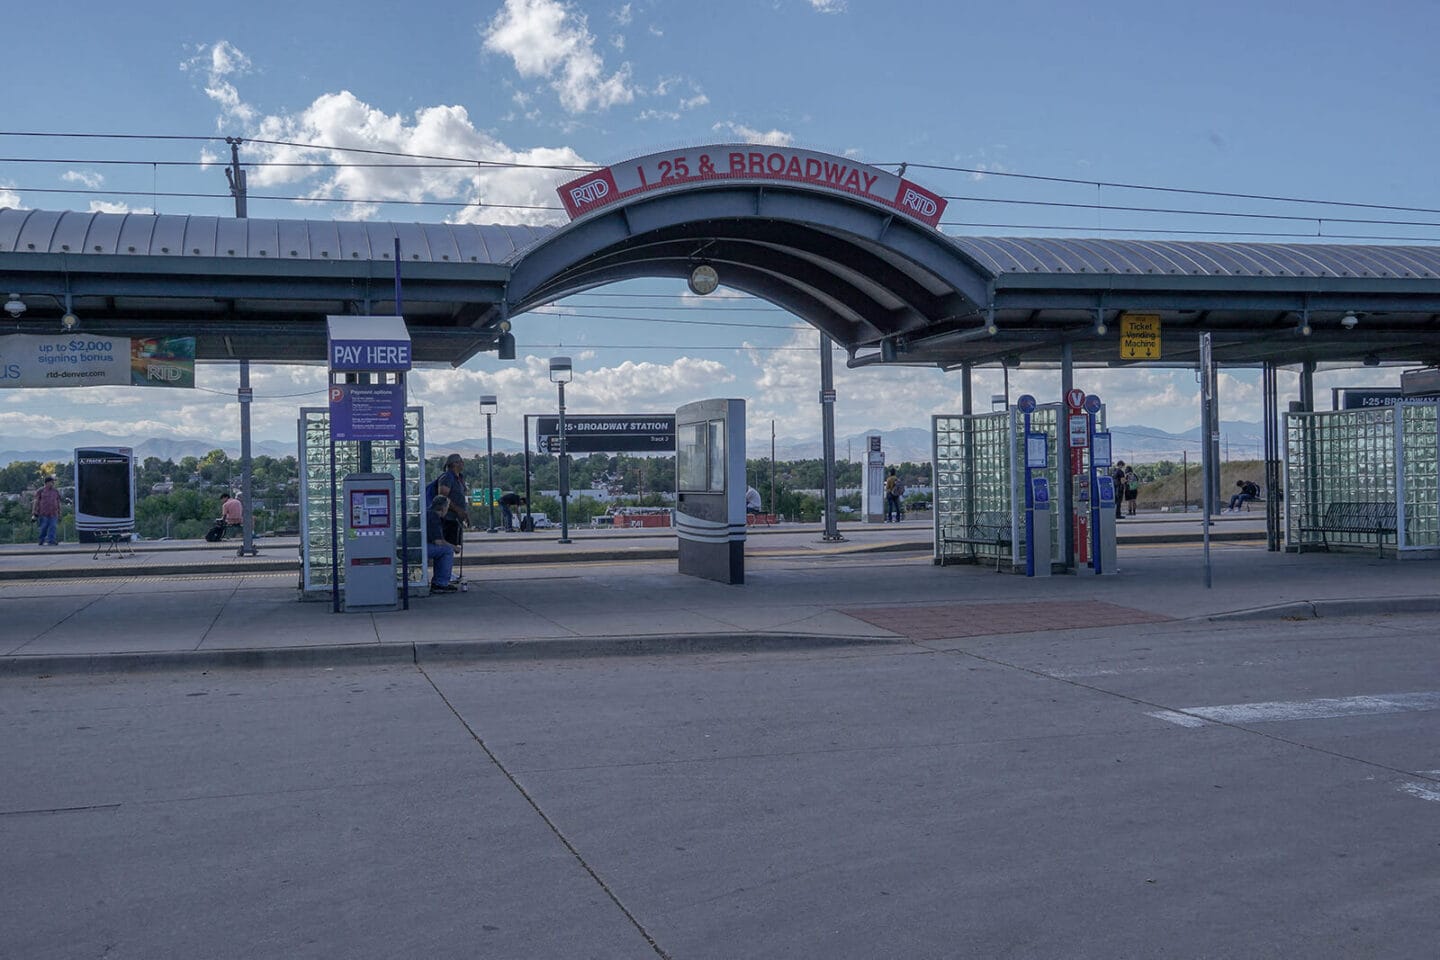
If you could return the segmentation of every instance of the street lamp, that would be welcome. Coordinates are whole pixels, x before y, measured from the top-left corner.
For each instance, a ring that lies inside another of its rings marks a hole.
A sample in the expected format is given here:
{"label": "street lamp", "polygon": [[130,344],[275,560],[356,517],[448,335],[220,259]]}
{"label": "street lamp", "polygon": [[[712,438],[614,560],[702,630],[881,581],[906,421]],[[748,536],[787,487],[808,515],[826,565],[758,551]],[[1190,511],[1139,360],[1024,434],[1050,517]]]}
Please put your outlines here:
{"label": "street lamp", "polygon": [[493,453],[493,445],[492,422],[493,416],[498,410],[497,398],[493,395],[482,395],[479,402],[480,412],[486,417],[487,433],[487,504],[489,512],[489,523],[487,532],[492,533],[497,532],[494,515]]}
{"label": "street lamp", "polygon": [[549,372],[550,380],[558,385],[558,438],[559,448],[557,458],[559,477],[561,508],[561,536],[558,542],[562,544],[572,543],[568,536],[569,461],[565,425],[565,384],[571,381],[573,377],[571,357],[551,357],[549,364]]}

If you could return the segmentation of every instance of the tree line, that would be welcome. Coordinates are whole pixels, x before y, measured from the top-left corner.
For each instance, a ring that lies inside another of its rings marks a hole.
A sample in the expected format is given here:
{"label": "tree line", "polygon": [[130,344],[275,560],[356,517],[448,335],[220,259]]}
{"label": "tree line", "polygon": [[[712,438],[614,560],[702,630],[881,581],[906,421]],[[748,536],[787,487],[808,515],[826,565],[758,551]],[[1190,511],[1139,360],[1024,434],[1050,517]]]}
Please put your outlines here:
{"label": "tree line", "polygon": [[[177,460],[148,457],[136,463],[136,533],[147,539],[199,539],[219,514],[220,493],[239,494],[242,464],[216,448],[200,457],[187,456]],[[672,506],[676,480],[675,457],[595,453],[571,458],[571,492],[600,489],[628,505]],[[30,512],[33,494],[47,476],[54,476],[66,502],[61,521],[61,537],[74,541],[73,464],[68,461],[15,461],[0,469],[0,542],[26,542],[36,535]],[[824,498],[809,492],[824,488],[824,462],[818,458],[775,462],[773,470],[768,458],[747,460],[747,483],[761,494],[763,509],[796,521],[819,521]],[[300,470],[296,458],[261,456],[252,457],[252,510],[258,535],[290,535],[299,532]],[[539,492],[559,490],[559,465],[555,455],[531,453],[530,460],[532,511],[559,520],[560,500]],[[522,453],[495,453],[491,465],[495,491],[525,493],[525,459]],[[571,495],[568,512],[571,522],[582,525],[614,504],[589,497]],[[465,483],[479,498],[490,484],[485,456],[477,456],[465,461]],[[896,464],[901,479],[912,489],[930,483],[929,464]],[[836,487],[860,487],[862,465],[851,462],[835,463]],[[426,458],[425,480],[441,475],[444,455]],[[837,506],[859,510],[859,494],[837,497]],[[472,509],[472,525],[482,526],[489,522],[481,499],[479,512]],[[925,497],[911,493],[912,505]]]}

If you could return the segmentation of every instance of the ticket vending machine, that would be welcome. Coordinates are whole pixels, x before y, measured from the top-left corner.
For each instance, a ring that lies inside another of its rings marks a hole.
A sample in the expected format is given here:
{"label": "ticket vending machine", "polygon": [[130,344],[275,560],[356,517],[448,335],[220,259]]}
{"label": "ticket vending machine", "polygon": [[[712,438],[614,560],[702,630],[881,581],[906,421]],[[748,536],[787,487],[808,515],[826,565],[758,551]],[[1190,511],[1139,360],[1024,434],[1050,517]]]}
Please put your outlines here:
{"label": "ticket vending machine", "polygon": [[343,479],[341,508],[344,551],[344,607],[346,611],[364,611],[379,608],[393,608],[397,605],[396,536],[397,501],[394,476],[388,473],[351,473]]}
{"label": "ticket vending machine", "polygon": [[1116,570],[1115,525],[1115,478],[1109,474],[1114,461],[1110,455],[1110,433],[1096,430],[1090,436],[1090,471],[1094,476],[1092,507],[1090,519],[1092,566],[1097,575],[1104,576],[1120,572]]}
{"label": "ticket vending machine", "polygon": [[1106,474],[1098,474],[1095,480],[1096,491],[1095,510],[1092,519],[1093,536],[1094,572],[1098,575],[1111,575],[1117,573],[1116,514],[1115,515],[1116,493],[1114,478]]}
{"label": "ticket vending machine", "polygon": [[730,584],[743,584],[746,523],[744,500],[746,485],[745,434],[745,401],[737,399],[712,399],[684,405],[676,412],[676,439],[677,501],[675,517],[677,531],[679,573]]}
{"label": "ticket vending machine", "polygon": [[1034,475],[1030,480],[1030,514],[1027,524],[1030,539],[1027,548],[1027,575],[1034,577],[1051,577],[1051,501],[1048,478]]}
{"label": "ticket vending machine", "polygon": [[867,523],[878,523],[883,522],[886,510],[885,497],[885,454],[881,446],[882,438],[878,435],[866,435],[867,445],[865,464],[862,475],[861,508],[861,519]]}

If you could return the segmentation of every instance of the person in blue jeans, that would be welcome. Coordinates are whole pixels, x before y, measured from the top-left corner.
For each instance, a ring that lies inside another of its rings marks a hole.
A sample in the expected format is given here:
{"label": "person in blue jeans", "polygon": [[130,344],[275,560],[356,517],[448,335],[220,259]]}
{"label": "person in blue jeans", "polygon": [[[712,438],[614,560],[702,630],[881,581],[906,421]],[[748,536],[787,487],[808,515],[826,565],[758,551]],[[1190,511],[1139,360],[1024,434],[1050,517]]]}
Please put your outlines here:
{"label": "person in blue jeans", "polygon": [[1258,499],[1260,493],[1258,485],[1251,481],[1240,480],[1236,482],[1238,490],[1230,499],[1226,511],[1238,511],[1248,501]]}
{"label": "person in blue jeans", "polygon": [[38,522],[38,545],[57,545],[58,523],[61,511],[61,496],[56,487],[54,477],[46,476],[42,488],[36,492],[32,509],[32,517]]}
{"label": "person in blue jeans", "polygon": [[427,545],[427,556],[432,564],[431,591],[438,593],[457,593],[457,589],[451,582],[454,557],[454,547],[444,536],[444,514],[450,502],[448,496],[438,495],[432,501],[426,515]]}

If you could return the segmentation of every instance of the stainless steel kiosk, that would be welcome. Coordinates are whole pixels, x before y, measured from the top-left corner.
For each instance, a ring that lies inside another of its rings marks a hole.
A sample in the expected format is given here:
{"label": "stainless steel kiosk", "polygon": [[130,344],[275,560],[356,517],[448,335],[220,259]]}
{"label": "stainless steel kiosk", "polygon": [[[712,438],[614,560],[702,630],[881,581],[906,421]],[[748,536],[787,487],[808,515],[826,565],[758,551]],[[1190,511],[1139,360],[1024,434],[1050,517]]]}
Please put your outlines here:
{"label": "stainless steel kiosk", "polygon": [[712,399],[680,406],[676,414],[677,486],[676,524],[677,528],[679,573],[731,584],[744,583],[744,547],[746,536],[745,495],[745,401],[738,399]]}
{"label": "stainless steel kiosk", "polygon": [[395,478],[389,473],[351,473],[344,478],[342,488],[344,559],[344,607],[346,611],[396,607],[398,594],[395,565],[397,500],[395,494]]}

